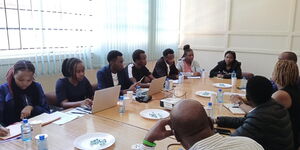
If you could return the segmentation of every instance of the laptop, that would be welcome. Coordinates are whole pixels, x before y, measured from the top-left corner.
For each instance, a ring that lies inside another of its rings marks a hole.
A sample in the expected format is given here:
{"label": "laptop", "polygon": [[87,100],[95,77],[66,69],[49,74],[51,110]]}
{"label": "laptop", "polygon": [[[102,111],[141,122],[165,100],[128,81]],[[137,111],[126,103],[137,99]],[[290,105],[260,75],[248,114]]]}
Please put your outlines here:
{"label": "laptop", "polygon": [[107,88],[100,90],[95,91],[93,103],[92,108],[92,114],[93,114],[100,111],[116,106],[119,99],[119,96],[121,87],[120,85],[112,87],[108,88]]}
{"label": "laptop", "polygon": [[151,96],[157,93],[161,92],[162,88],[163,89],[166,78],[166,76],[163,77],[155,79],[152,80],[150,84],[148,93],[146,94],[149,96]]}

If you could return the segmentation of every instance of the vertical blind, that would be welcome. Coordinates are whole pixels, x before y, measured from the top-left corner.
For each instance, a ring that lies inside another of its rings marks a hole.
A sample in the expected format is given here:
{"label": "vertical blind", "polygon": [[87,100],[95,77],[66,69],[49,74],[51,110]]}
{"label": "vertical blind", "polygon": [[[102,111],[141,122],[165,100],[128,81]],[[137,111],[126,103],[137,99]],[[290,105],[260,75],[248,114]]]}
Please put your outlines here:
{"label": "vertical blind", "polygon": [[99,68],[107,63],[106,56],[109,51],[114,49],[120,51],[124,54],[125,62],[132,62],[131,55],[135,49],[141,49],[145,50],[150,60],[158,59],[162,55],[162,51],[167,48],[172,48],[176,51],[177,50],[179,35],[179,10],[180,0],[0,0],[0,81],[3,82],[5,77],[6,72],[18,59],[29,59],[34,63],[37,69],[37,74],[53,74],[60,73],[62,60],[68,57],[77,57],[83,60],[87,68]]}

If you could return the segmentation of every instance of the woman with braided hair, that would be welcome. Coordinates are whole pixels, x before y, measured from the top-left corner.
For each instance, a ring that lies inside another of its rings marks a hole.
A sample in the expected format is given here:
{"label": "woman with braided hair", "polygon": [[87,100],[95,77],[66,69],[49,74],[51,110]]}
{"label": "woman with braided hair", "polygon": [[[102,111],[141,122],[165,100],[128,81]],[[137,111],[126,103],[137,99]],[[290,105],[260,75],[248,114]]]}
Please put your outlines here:
{"label": "woman with braided hair", "polygon": [[[20,60],[9,70],[6,77],[8,82],[0,85],[0,125],[7,126],[16,122],[18,122],[25,118],[30,118],[45,112],[49,114],[49,108],[47,102],[46,102],[44,93],[41,85],[34,81],[35,68],[33,64],[29,61],[25,60]],[[3,127],[0,130],[0,136],[6,136],[5,132],[2,132]]]}
{"label": "woman with braided hair", "polygon": [[94,94],[92,88],[92,87],[89,81],[85,76],[85,68],[83,63],[80,59],[76,58],[68,58],[63,61],[62,68],[62,73],[64,77],[64,78],[59,79],[56,83],[56,95],[58,103],[64,108],[69,108],[82,106],[87,107],[91,107],[92,103],[92,99]]}

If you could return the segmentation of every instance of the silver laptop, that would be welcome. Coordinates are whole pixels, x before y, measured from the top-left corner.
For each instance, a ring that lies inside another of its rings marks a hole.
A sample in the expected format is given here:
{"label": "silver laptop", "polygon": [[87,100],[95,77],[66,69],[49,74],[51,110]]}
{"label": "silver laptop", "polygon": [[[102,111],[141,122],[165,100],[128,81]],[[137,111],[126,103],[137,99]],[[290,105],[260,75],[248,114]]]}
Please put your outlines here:
{"label": "silver laptop", "polygon": [[148,93],[146,94],[149,96],[151,96],[157,93],[161,92],[161,91],[163,88],[166,78],[166,76],[163,77],[159,78],[158,78],[151,81]]}
{"label": "silver laptop", "polygon": [[93,103],[92,108],[92,112],[93,114],[100,111],[110,108],[117,105],[117,104],[119,97],[121,86],[119,85],[117,86],[116,86],[95,91]]}

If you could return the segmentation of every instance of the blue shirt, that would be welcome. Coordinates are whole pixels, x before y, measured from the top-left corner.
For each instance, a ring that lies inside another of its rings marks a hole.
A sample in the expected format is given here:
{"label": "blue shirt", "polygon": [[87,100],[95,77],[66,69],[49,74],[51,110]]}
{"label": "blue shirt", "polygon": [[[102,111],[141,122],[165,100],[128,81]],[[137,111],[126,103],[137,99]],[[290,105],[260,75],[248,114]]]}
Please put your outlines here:
{"label": "blue shirt", "polygon": [[[98,87],[98,89],[103,89],[107,88],[112,87],[114,86],[113,82],[112,73],[109,65],[102,67],[97,73]],[[120,86],[121,84],[121,90],[125,90],[129,88],[133,83],[130,80],[127,73],[126,74],[125,69],[120,70],[122,71],[117,72],[118,79],[119,83]]]}
{"label": "blue shirt", "polygon": [[58,103],[61,104],[62,101],[67,99],[70,102],[75,102],[79,101],[84,100],[87,98],[92,98],[94,94],[92,88],[92,87],[89,81],[85,76],[84,79],[81,81],[75,86],[71,83],[69,82],[68,78],[62,78],[56,81],[56,95]]}
{"label": "blue shirt", "polygon": [[[20,116],[21,110],[20,112],[16,111],[17,109],[17,104],[21,103],[22,99],[16,99],[10,91],[7,83],[4,84],[0,85],[0,123],[5,126],[7,126],[16,122],[21,121]],[[43,113],[49,113],[50,111],[49,107],[46,100],[42,87],[39,83],[35,82],[34,81],[30,87],[35,86],[37,90],[33,90],[35,91],[35,98],[31,99],[30,105],[33,106],[33,110],[32,110],[30,118],[40,114]]]}

